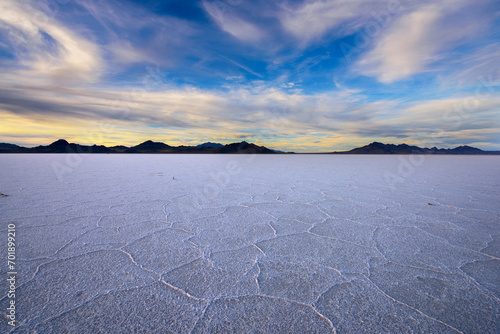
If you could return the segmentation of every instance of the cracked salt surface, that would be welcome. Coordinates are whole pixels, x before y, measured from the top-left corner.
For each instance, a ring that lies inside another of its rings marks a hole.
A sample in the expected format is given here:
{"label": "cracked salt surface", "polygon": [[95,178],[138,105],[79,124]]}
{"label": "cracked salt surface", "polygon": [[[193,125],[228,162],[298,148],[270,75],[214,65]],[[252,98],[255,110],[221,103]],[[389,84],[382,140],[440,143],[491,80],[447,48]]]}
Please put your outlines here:
{"label": "cracked salt surface", "polygon": [[[6,236],[7,224],[15,223],[18,236],[17,255],[17,328],[0,321],[1,333],[122,333],[126,332],[219,333],[351,333],[424,332],[435,333],[499,333],[500,317],[500,158],[485,156],[426,156],[423,164],[407,173],[396,183],[387,182],[387,172],[397,175],[400,161],[396,156],[279,155],[275,156],[219,155],[80,155],[82,161],[59,179],[52,167],[54,163],[67,164],[65,155],[16,155],[0,154],[0,190],[9,196],[0,197],[0,232]],[[9,301],[5,279],[0,290],[0,313],[4,315]],[[0,268],[6,273],[6,253],[4,249]],[[229,164],[238,167],[227,173]]]}

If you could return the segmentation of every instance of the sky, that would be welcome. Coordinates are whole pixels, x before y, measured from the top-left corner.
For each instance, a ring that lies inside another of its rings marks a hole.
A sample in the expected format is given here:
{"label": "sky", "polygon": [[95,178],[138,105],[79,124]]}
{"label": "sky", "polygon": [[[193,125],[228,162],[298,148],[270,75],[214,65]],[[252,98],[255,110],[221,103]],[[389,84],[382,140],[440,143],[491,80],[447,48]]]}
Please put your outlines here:
{"label": "sky", "polygon": [[172,145],[196,145],[208,141],[226,144],[243,140],[279,150],[301,152],[323,152],[352,149],[374,141],[446,148],[467,145],[489,150],[500,150],[500,2],[493,0],[396,0],[382,1],[360,0],[167,0],[163,1],[99,0],[1,0],[0,8],[0,141],[26,146],[46,145],[60,138],[79,144],[136,145],[146,140],[160,141]]}

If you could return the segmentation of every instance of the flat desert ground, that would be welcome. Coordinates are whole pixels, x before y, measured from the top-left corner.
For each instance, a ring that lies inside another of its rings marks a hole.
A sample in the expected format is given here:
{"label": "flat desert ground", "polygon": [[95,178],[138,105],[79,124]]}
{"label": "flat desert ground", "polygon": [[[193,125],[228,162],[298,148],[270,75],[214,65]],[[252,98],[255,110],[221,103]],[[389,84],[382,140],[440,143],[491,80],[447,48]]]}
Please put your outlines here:
{"label": "flat desert ground", "polygon": [[[18,325],[11,328],[3,318],[0,324],[1,333],[449,333],[499,333],[500,322],[500,157],[484,156],[213,155],[126,155],[0,154],[0,192],[8,196],[0,197],[0,253],[2,272],[7,273],[7,224],[16,225],[16,318]],[[9,302],[7,281],[2,279],[0,295],[0,311],[5,319]]]}

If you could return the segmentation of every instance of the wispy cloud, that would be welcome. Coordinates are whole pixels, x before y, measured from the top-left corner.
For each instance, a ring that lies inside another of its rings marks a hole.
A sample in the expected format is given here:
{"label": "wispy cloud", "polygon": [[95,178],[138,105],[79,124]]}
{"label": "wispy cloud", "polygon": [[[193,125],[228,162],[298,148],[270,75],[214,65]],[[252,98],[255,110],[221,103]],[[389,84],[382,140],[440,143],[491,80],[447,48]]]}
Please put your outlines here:
{"label": "wispy cloud", "polygon": [[260,40],[263,36],[263,34],[257,26],[239,17],[236,11],[230,5],[220,1],[203,1],[203,7],[220,28],[240,40],[251,42]]}
{"label": "wispy cloud", "polygon": [[388,83],[407,77],[425,70],[425,66],[435,57],[436,53],[442,45],[438,41],[432,40],[433,33],[436,29],[436,23],[442,14],[441,14],[438,6],[432,5],[418,10],[401,18],[381,40],[377,43],[376,47],[361,59],[358,64],[361,72],[364,74],[377,77],[381,82]]}
{"label": "wispy cloud", "polygon": [[380,37],[375,40],[375,46],[360,58],[356,65],[356,70],[365,75],[376,77],[381,83],[391,83],[424,72],[437,69],[431,66],[450,57],[450,50],[473,39],[479,38],[481,33],[485,32],[491,20],[485,13],[477,10],[477,4],[472,5],[465,1],[457,1],[445,1],[414,7],[410,7],[397,15],[393,23],[381,33]]}
{"label": "wispy cloud", "polygon": [[243,65],[239,63],[224,56],[220,56],[224,59],[242,69],[249,73],[259,77],[262,78],[264,77],[262,75],[257,73],[246,66]]}
{"label": "wispy cloud", "polygon": [[[7,32],[11,41],[17,48],[18,56],[23,69],[27,70],[26,75],[47,77],[57,81],[88,82],[97,81],[102,70],[102,59],[97,45],[74,32],[60,25],[53,19],[27,3],[7,0],[2,3],[0,10],[0,20],[2,29]],[[39,20],[35,18],[45,18]]]}
{"label": "wispy cloud", "polygon": [[320,38],[328,33],[338,35],[345,35],[354,31],[366,18],[370,13],[370,9],[374,8],[372,1],[360,0],[348,1],[326,0],[315,0],[311,1],[305,1],[301,3],[284,5],[279,17],[284,29],[296,37],[300,42],[304,46]]}

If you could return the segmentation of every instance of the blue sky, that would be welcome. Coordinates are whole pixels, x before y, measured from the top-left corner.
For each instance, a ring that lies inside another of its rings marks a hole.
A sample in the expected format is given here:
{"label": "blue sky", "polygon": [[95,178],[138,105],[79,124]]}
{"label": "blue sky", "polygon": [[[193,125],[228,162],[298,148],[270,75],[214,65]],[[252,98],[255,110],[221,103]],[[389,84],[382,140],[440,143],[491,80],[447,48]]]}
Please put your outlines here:
{"label": "blue sky", "polygon": [[349,149],[375,141],[445,147],[464,145],[500,150],[500,2],[487,0],[405,1],[336,0],[280,1],[219,0],[215,1],[89,1],[73,0],[25,1],[3,0],[0,5],[0,141],[29,146],[49,143],[59,138],[80,143],[117,144],[134,145],[148,139],[165,142],[171,145],[194,144],[210,141],[225,143],[246,140],[277,149],[301,152],[318,152]]}

